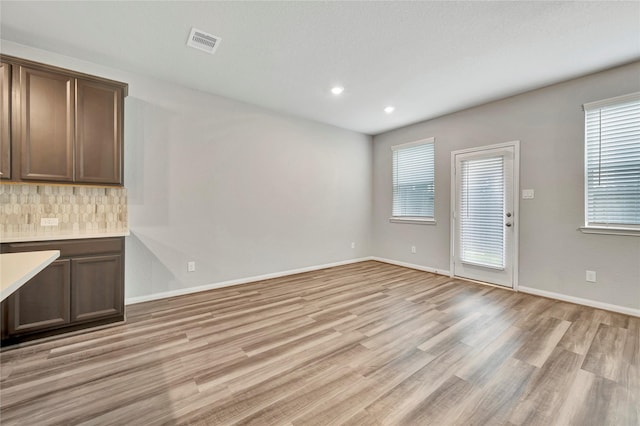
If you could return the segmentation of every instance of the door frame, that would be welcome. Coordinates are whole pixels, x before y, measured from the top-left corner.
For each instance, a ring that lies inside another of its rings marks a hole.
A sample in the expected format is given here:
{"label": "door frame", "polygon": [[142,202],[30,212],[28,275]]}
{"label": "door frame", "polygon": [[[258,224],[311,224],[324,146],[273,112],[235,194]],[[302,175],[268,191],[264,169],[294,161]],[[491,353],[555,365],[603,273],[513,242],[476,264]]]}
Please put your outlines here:
{"label": "door frame", "polygon": [[[456,169],[455,159],[457,154],[464,154],[480,152],[487,150],[512,147],[514,151],[513,168],[514,181],[513,182],[513,220],[514,226],[513,233],[514,237],[513,246],[513,275],[512,279],[513,285],[512,289],[518,292],[519,262],[519,231],[520,227],[519,212],[520,188],[519,182],[520,174],[520,140],[516,140],[507,142],[451,151],[451,158],[450,179],[451,183],[450,214],[450,276],[455,278],[455,270],[454,259],[456,246],[456,238],[455,234],[456,224],[455,210],[457,191],[455,175]],[[497,287],[509,289],[509,287],[499,286]],[[463,277],[458,277],[462,279],[469,280]],[[486,284],[495,285],[492,282]]]}

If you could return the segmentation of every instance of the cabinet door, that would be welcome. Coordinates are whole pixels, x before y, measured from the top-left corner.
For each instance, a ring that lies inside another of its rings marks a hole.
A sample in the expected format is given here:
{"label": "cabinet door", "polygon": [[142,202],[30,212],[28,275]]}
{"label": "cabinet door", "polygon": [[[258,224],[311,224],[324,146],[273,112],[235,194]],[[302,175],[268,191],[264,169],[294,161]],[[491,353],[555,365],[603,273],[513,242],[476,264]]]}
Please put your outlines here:
{"label": "cabinet door", "polygon": [[20,136],[21,165],[20,178],[27,180],[67,181],[73,181],[74,129],[74,113],[75,97],[74,78],[65,75],[41,70],[27,68],[22,66],[20,70],[20,122],[19,126]]}
{"label": "cabinet door", "polygon": [[0,150],[0,179],[11,179],[11,153],[10,149],[11,141],[11,105],[11,91],[10,87],[11,73],[11,65],[9,64],[0,62]]}
{"label": "cabinet door", "polygon": [[103,83],[78,79],[77,84],[76,127],[76,163],[75,176],[77,182],[117,184],[122,184],[122,89]]}
{"label": "cabinet door", "polygon": [[21,287],[21,288],[8,298],[8,328],[9,334],[21,334],[68,324],[70,319],[70,262],[67,258],[55,261]]}
{"label": "cabinet door", "polygon": [[90,320],[121,314],[124,310],[123,289],[124,277],[123,279],[122,254],[95,256],[72,259],[72,276],[71,289],[72,295],[71,322]]}

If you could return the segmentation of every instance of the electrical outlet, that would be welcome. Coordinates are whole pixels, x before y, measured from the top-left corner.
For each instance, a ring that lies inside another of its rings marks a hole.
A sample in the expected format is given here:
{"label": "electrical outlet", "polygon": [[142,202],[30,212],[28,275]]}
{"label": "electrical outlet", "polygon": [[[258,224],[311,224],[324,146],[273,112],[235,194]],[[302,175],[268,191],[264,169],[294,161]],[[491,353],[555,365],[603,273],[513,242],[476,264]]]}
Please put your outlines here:
{"label": "electrical outlet", "polygon": [[596,281],[596,272],[594,271],[587,270],[586,273],[586,281],[589,282],[595,283]]}
{"label": "electrical outlet", "polygon": [[41,218],[41,226],[46,227],[54,226],[58,226],[59,225],[59,221],[58,218]]}
{"label": "electrical outlet", "polygon": [[417,254],[416,246],[411,246],[411,253],[415,254],[416,252]]}
{"label": "electrical outlet", "polygon": [[195,261],[189,261],[187,265],[187,271],[190,272],[194,272],[196,270],[196,266]]}
{"label": "electrical outlet", "polygon": [[351,243],[351,248],[354,249],[355,249],[356,245],[356,243],[354,242]]}
{"label": "electrical outlet", "polygon": [[534,189],[523,189],[522,192],[522,199],[534,199],[535,194]]}

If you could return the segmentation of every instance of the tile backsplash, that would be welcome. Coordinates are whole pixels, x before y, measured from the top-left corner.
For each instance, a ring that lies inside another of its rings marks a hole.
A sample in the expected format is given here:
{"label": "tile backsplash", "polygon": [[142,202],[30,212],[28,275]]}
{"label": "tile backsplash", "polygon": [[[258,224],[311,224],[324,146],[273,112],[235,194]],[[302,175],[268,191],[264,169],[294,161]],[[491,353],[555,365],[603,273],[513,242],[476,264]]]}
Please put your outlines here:
{"label": "tile backsplash", "polygon": [[[127,197],[126,189],[119,187],[104,187],[70,186],[38,184],[14,184],[2,183],[0,187],[0,237],[24,237],[44,235],[89,234],[108,232],[123,232],[128,230]],[[41,218],[58,218],[58,226],[42,227]]]}

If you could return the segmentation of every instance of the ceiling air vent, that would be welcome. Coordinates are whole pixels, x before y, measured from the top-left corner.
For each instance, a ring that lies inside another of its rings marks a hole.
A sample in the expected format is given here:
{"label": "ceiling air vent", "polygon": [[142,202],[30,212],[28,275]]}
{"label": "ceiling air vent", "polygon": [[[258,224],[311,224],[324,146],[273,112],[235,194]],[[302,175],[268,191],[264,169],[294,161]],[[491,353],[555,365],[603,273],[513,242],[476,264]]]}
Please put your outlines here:
{"label": "ceiling air vent", "polygon": [[213,54],[216,50],[222,39],[221,38],[197,29],[192,28],[187,43],[188,46]]}

